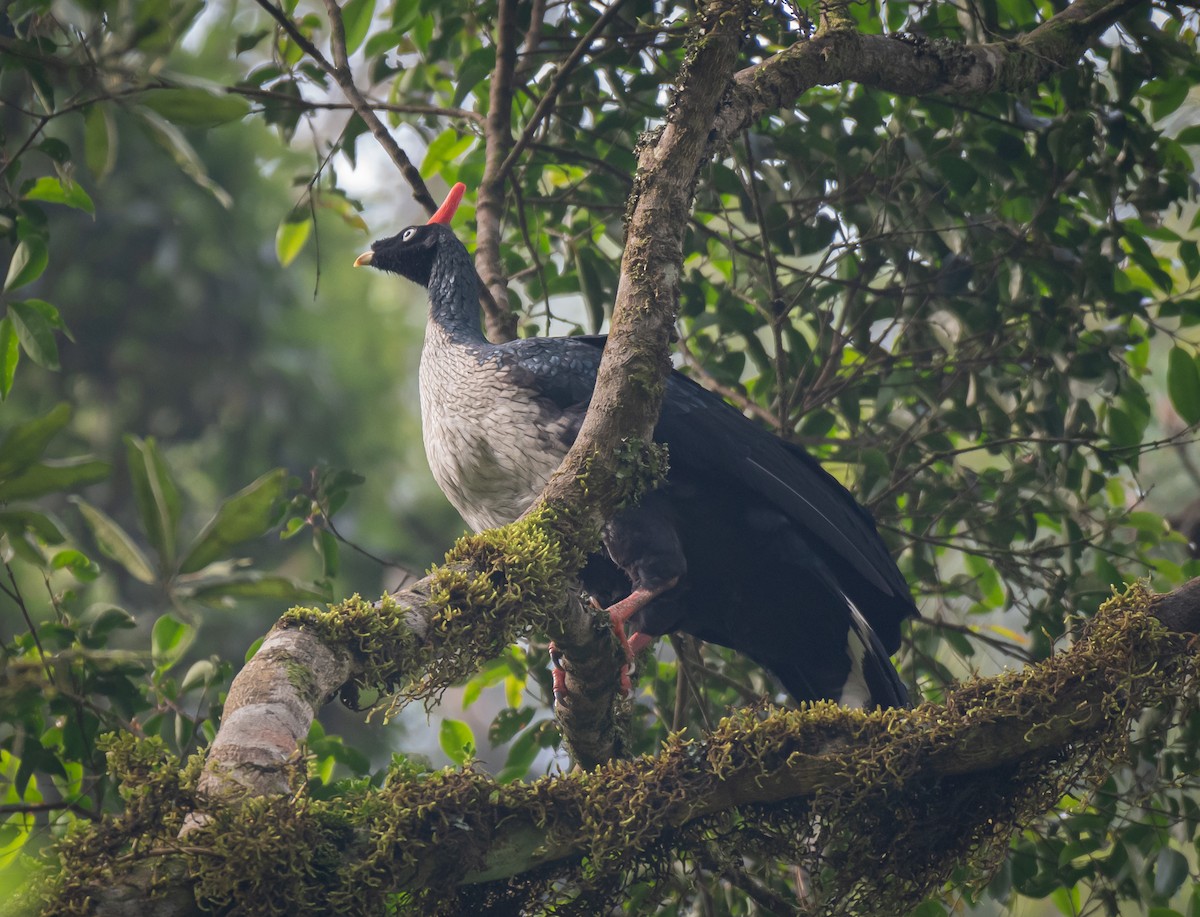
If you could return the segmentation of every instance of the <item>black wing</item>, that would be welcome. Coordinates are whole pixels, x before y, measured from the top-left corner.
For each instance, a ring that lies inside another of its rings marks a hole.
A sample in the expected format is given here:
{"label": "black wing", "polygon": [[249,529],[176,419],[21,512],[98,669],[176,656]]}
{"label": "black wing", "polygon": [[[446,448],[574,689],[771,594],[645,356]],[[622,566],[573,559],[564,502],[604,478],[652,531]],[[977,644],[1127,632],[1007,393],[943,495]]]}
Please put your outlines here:
{"label": "black wing", "polygon": [[[904,618],[918,614],[908,587],[878,533],[873,518],[838,481],[802,448],[783,440],[747,418],[719,397],[680,373],[671,372],[655,438],[668,446],[672,468],[709,477],[730,479],[762,497],[802,529],[809,544],[831,568],[843,588],[879,634],[886,649],[894,653],[899,644],[899,624]],[[570,339],[601,350],[607,338],[597,335]]]}
{"label": "black wing", "polygon": [[736,480],[741,487],[761,496],[802,530],[806,542],[834,572],[838,583],[874,627],[890,653],[899,648],[899,621],[918,613],[907,586],[878,533],[873,518],[838,481],[800,447],[788,443],[753,422],[717,396],[681,374],[672,373],[655,437],[668,445],[672,469]]}
{"label": "black wing", "polygon": [[[672,468],[690,476],[733,481],[778,509],[802,531],[805,541],[831,569],[840,585],[877,632],[887,652],[894,652],[899,646],[899,622],[918,613],[908,588],[878,533],[873,518],[836,479],[800,447],[788,443],[751,421],[719,397],[678,372],[671,373],[654,438],[668,446]],[[605,335],[550,339],[524,339],[504,346],[533,391],[576,420],[570,434],[575,436],[592,393]]]}

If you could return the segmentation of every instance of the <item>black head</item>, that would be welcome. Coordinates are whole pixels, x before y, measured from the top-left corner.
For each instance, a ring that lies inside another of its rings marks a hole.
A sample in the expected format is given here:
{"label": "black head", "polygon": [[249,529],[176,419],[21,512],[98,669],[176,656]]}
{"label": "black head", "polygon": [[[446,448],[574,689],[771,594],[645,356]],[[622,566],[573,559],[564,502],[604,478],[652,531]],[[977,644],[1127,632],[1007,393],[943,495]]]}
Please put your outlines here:
{"label": "black head", "polygon": [[460,182],[451,187],[445,200],[425,225],[408,227],[396,235],[373,243],[370,250],[356,258],[355,266],[370,265],[381,270],[397,273],[425,287],[429,286],[434,265],[439,253],[443,248],[442,242],[448,240],[462,248],[448,227],[464,194],[465,186]]}
{"label": "black head", "polygon": [[396,235],[372,243],[370,251],[359,256],[355,262],[356,266],[368,265],[381,270],[399,274],[423,286],[428,286],[432,269],[442,237],[450,234],[448,228],[441,224],[432,223],[424,225],[408,227]]}

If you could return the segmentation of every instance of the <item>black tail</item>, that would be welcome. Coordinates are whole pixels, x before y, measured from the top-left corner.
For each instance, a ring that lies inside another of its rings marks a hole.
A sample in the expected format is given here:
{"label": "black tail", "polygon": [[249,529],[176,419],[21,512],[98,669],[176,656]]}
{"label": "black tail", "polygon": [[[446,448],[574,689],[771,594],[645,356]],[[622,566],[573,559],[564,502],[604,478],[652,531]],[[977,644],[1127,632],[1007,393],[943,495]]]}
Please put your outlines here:
{"label": "black tail", "polygon": [[758,662],[773,672],[796,701],[815,700],[831,700],[849,707],[868,709],[910,706],[908,693],[881,640],[852,601],[845,597],[849,625],[845,634],[844,657],[832,659],[799,658],[801,654],[790,653],[785,657],[766,658],[761,654],[755,654]]}

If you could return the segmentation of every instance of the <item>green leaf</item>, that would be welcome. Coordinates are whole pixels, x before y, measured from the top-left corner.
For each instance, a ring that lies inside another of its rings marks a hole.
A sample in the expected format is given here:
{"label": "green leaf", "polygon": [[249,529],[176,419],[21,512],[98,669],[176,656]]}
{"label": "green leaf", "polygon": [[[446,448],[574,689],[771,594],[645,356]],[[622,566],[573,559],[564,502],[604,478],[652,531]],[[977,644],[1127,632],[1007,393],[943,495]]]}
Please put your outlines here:
{"label": "green leaf", "polygon": [[12,537],[18,537],[27,531],[34,533],[44,544],[53,545],[64,543],[65,538],[54,521],[44,514],[31,510],[0,510],[0,531],[4,531]]}
{"label": "green leaf", "polygon": [[531,722],[535,713],[533,707],[525,707],[518,709],[509,707],[499,711],[489,728],[489,743],[494,747],[508,741]]}
{"label": "green leaf", "polygon": [[226,209],[232,208],[233,202],[231,196],[223,188],[210,178],[200,157],[178,128],[155,112],[143,107],[134,109],[151,136],[173,159],[182,172],[198,186],[209,192]]}
{"label": "green leaf", "polygon": [[118,562],[136,579],[147,584],[153,584],[157,578],[149,560],[129,535],[119,524],[105,513],[79,497],[71,497],[72,501],[77,505],[94,537],[101,552],[106,556]]}
{"label": "green leaf", "polygon": [[73,549],[67,549],[56,553],[51,560],[51,569],[56,570],[67,569],[80,581],[89,582],[95,580],[99,575],[100,569],[92,560],[80,551]]}
{"label": "green leaf", "polygon": [[23,194],[24,199],[60,204],[84,211],[95,217],[95,208],[91,198],[79,184],[74,182],[64,183],[59,177],[41,176]]}
{"label": "green leaf", "polygon": [[108,603],[97,603],[89,607],[80,618],[80,623],[87,626],[89,638],[97,639],[102,638],[112,631],[118,629],[131,629],[136,627],[136,620],[133,615],[121,607]]}
{"label": "green leaf", "polygon": [[452,128],[444,131],[430,143],[421,166],[421,173],[423,177],[431,177],[439,172],[445,164],[451,162],[459,156],[466,152],[475,141],[473,136],[469,134],[461,134]]}
{"label": "green leaf", "polygon": [[156,670],[160,672],[165,671],[178,662],[195,638],[195,628],[188,624],[180,621],[169,614],[164,614],[154,624],[151,637],[151,654]]}
{"label": "green leaf", "polygon": [[455,107],[460,105],[470,91],[490,74],[495,66],[496,55],[494,46],[489,45],[472,50],[457,71],[455,81],[455,91],[452,103]]}
{"label": "green leaf", "polygon": [[313,585],[288,577],[263,573],[259,571],[242,571],[226,575],[207,577],[198,583],[182,585],[179,590],[182,594],[215,607],[229,607],[233,599],[250,598],[270,599],[292,603],[322,601],[330,601],[332,597],[328,590],[323,590]]}
{"label": "green leaf", "polygon": [[1189,280],[1194,280],[1200,273],[1200,245],[1190,239],[1180,243],[1178,250],[1180,258],[1185,268]]}
{"label": "green leaf", "polygon": [[439,743],[442,749],[454,764],[461,765],[474,755],[476,747],[472,730],[466,722],[450,719],[446,719],[442,721],[439,733]]}
{"label": "green leaf", "polygon": [[66,403],[60,403],[44,415],[14,427],[0,443],[0,482],[32,464],[39,459],[54,436],[66,426],[71,416],[71,407]]}
{"label": "green leaf", "polygon": [[250,112],[250,103],[241,96],[230,94],[220,94],[196,87],[160,89],[146,94],[141,99],[142,105],[174,124],[186,127],[212,127],[241,119]]}
{"label": "green leaf", "polygon": [[[397,46],[404,39],[407,29],[398,27],[393,28],[374,34],[367,41],[363,54],[369,59],[375,57]],[[407,10],[411,11],[414,17],[420,14],[418,4],[405,4]]]}
{"label": "green leaf", "polygon": [[1189,866],[1187,858],[1180,852],[1172,848],[1166,847],[1161,850],[1156,858],[1154,870],[1154,894],[1166,899],[1174,895],[1181,887],[1189,875]]}
{"label": "green leaf", "polygon": [[86,108],[84,115],[84,159],[89,170],[98,181],[109,175],[115,166],[118,143],[118,135],[110,105],[97,104]]}
{"label": "green leaf", "polygon": [[8,304],[9,314],[21,346],[33,361],[44,368],[54,371],[60,369],[57,345],[54,334],[56,327],[62,327],[56,308],[40,300],[33,299],[21,301],[13,301]]}
{"label": "green leaf", "polygon": [[1182,77],[1174,77],[1166,80],[1155,79],[1147,83],[1139,90],[1139,94],[1151,100],[1151,115],[1153,120],[1158,121],[1175,111],[1185,100],[1191,87],[1190,81]]}
{"label": "green leaf", "polygon": [[135,499],[147,538],[162,559],[164,569],[173,568],[176,557],[178,526],[181,514],[181,502],[177,488],[152,438],[144,440],[128,435],[125,439],[127,458]]}
{"label": "green leaf", "polygon": [[1175,410],[1190,425],[1200,421],[1200,370],[1194,357],[1180,347],[1176,346],[1170,350],[1168,361],[1167,380],[1168,393]]}
{"label": "green leaf", "polygon": [[19,342],[12,319],[6,315],[0,322],[0,401],[6,400],[12,389],[20,354]]}
{"label": "green leaf", "polygon": [[210,684],[217,672],[217,668],[211,660],[199,660],[190,667],[180,683],[180,691],[185,692],[195,688],[200,688]]}
{"label": "green leaf", "polygon": [[1127,411],[1111,406],[1108,411],[1107,424],[1107,433],[1113,446],[1119,448],[1133,448],[1139,446],[1141,442],[1141,436],[1144,425],[1139,423]]}
{"label": "green leaf", "polygon": [[369,28],[375,12],[375,0],[348,0],[342,8],[341,14],[343,22],[347,55],[353,54],[361,45],[369,32]]}
{"label": "green leaf", "polygon": [[263,29],[250,33],[239,34],[235,42],[235,54],[240,55],[246,51],[255,47],[272,31],[268,29]]}
{"label": "green leaf", "polygon": [[511,783],[525,777],[541,750],[538,740],[538,732],[536,728],[525,731],[511,746],[504,767],[497,776],[497,781],[501,783]]}
{"label": "green leaf", "polygon": [[1077,886],[1055,888],[1050,894],[1050,899],[1060,912],[1068,917],[1077,917],[1081,912],[1081,896]]}
{"label": "green leaf", "polygon": [[311,220],[306,212],[302,219],[295,219],[291,215],[279,224],[276,235],[275,244],[277,257],[281,266],[288,267],[298,255],[309,237],[312,226]]}
{"label": "green leaf", "polygon": [[223,503],[215,515],[196,538],[180,566],[180,573],[193,573],[226,556],[232,546],[265,534],[278,520],[287,483],[287,472],[283,469],[275,469],[265,474]]}
{"label": "green leaf", "polygon": [[3,289],[7,292],[29,284],[41,276],[48,264],[48,250],[44,239],[36,235],[30,235],[18,244],[11,259],[7,276]]}
{"label": "green leaf", "polygon": [[26,499],[51,493],[60,492],[102,480],[110,474],[112,466],[104,462],[81,457],[72,459],[52,461],[36,464],[7,480],[0,481],[0,503],[20,499]]}

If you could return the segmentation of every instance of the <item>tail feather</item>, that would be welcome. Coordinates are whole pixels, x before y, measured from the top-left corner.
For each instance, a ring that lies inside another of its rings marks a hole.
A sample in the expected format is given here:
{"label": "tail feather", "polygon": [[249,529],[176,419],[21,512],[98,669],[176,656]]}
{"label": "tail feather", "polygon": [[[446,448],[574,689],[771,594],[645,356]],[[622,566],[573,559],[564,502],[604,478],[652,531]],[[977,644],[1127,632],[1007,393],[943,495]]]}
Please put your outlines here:
{"label": "tail feather", "polygon": [[854,603],[847,596],[846,600],[850,613],[850,626],[847,636],[847,650],[851,659],[851,670],[840,699],[844,705],[870,709],[874,707],[910,707],[910,702],[907,690],[880,639]]}

